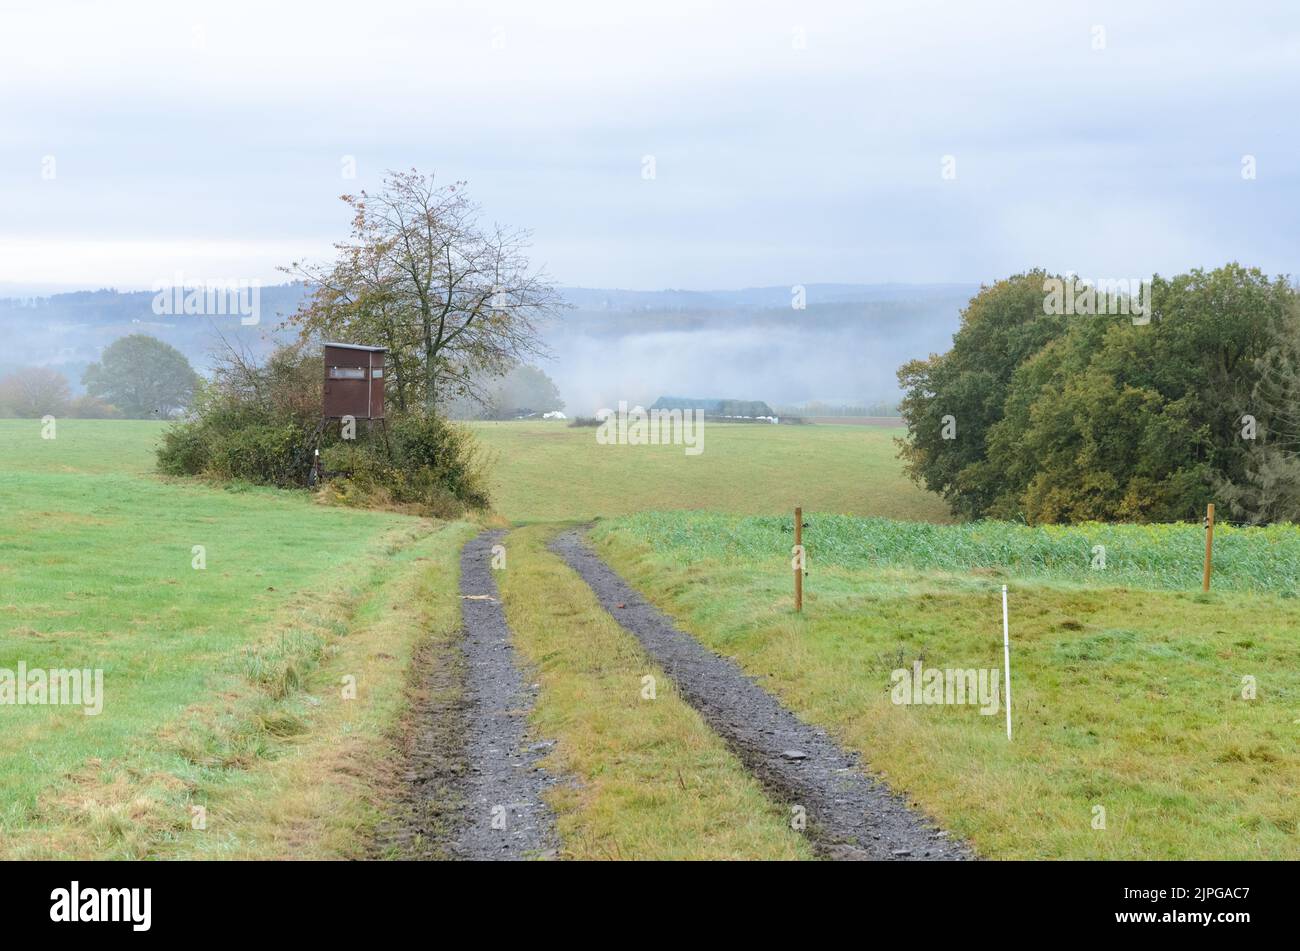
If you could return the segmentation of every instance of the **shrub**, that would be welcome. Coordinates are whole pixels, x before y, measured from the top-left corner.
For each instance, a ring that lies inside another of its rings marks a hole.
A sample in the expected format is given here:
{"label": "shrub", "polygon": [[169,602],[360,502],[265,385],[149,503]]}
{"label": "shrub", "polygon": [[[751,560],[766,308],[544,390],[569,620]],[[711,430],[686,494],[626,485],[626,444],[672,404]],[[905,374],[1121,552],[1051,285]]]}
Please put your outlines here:
{"label": "shrub", "polygon": [[490,503],[485,481],[488,462],[470,431],[438,416],[415,412],[390,420],[388,448],[379,433],[367,432],[365,438],[350,442],[336,441],[322,452],[326,469],[348,474],[329,483],[328,494],[341,504],[414,507],[419,512],[445,518],[458,517],[468,509],[485,507]]}
{"label": "shrub", "polygon": [[209,457],[209,444],[203,428],[192,422],[175,424],[164,432],[161,445],[157,451],[159,470],[165,474],[178,476],[202,474],[207,468]]}
{"label": "shrub", "polygon": [[122,418],[123,412],[113,405],[88,394],[84,394],[72,401],[69,410],[70,417],[86,419],[113,419]]}
{"label": "shrub", "polygon": [[394,455],[400,468],[413,476],[414,481],[425,489],[440,486],[457,499],[472,507],[485,507],[488,503],[486,484],[487,460],[468,428],[451,423],[435,415],[411,413],[397,419],[392,429]]}
{"label": "shrub", "polygon": [[285,487],[306,484],[311,465],[310,444],[315,427],[266,397],[269,388],[238,389],[218,382],[200,389],[192,416],[169,427],[158,451],[158,469],[170,475],[200,475],[221,479],[239,479],[254,483]]}
{"label": "shrub", "polygon": [[304,463],[308,450],[309,435],[297,424],[290,421],[253,424],[228,432],[211,447],[206,472],[216,478],[245,480],[250,482],[283,486],[302,484],[308,467]]}
{"label": "shrub", "polygon": [[[200,476],[282,487],[307,486],[311,474],[315,433],[319,420],[320,359],[304,357],[298,348],[277,351],[262,368],[234,362],[218,372],[214,382],[199,389],[191,416],[167,429],[158,452],[158,468],[166,474]],[[430,413],[412,412],[389,418],[387,441],[380,426],[358,421],[355,440],[341,440],[337,425],[327,427],[320,444],[324,469],[345,474],[329,481],[322,491],[328,499],[342,504],[364,506],[396,506],[422,514],[450,518],[489,504],[486,475],[488,461],[469,430]]]}

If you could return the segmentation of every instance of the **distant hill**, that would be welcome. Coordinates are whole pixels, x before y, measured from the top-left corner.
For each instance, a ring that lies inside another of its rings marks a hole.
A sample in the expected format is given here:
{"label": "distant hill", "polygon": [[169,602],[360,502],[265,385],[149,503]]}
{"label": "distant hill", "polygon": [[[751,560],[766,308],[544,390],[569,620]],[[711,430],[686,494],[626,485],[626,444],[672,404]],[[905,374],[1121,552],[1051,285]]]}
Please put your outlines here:
{"label": "distant hill", "polygon": [[[562,288],[568,308],[544,333],[554,358],[541,366],[556,381],[571,413],[589,415],[622,399],[647,405],[662,393],[739,394],[777,406],[815,401],[863,404],[897,399],[896,366],[908,359],[947,349],[958,324],[959,311],[978,289],[975,285],[859,284],[810,284],[803,288],[805,307],[795,310],[791,286],[704,291]],[[113,340],[130,333],[147,332],[180,349],[201,372],[209,369],[222,337],[260,356],[295,334],[282,324],[306,293],[301,285],[285,284],[261,288],[261,324],[243,327],[237,317],[155,316],[152,292],[81,291],[38,297],[0,299],[0,330],[6,345],[0,352],[0,375],[20,365],[47,365],[63,371],[78,391],[82,372]]]}
{"label": "distant hill", "polygon": [[153,310],[153,291],[119,292],[114,290],[76,291],[45,297],[0,299],[0,331],[6,344],[0,352],[0,375],[18,366],[33,364],[50,366],[65,373],[75,390],[80,390],[81,373],[88,364],[97,360],[104,347],[120,337],[134,333],[148,333],[180,349],[201,372],[210,368],[212,353],[221,346],[221,337],[258,355],[270,350],[276,340],[287,339],[293,335],[282,327],[284,318],[295,311],[305,292],[301,285],[285,284],[260,289],[260,323],[254,326],[243,326],[239,317],[157,316]]}

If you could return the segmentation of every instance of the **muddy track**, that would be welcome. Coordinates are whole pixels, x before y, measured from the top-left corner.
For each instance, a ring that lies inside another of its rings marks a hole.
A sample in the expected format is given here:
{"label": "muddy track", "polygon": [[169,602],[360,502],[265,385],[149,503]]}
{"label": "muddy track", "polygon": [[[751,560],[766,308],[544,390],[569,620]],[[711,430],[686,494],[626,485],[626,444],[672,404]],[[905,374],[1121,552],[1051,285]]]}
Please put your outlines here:
{"label": "muddy track", "polygon": [[416,650],[408,693],[408,708],[398,740],[403,756],[399,763],[393,764],[394,799],[390,813],[377,831],[372,856],[408,860],[446,860],[452,857],[447,847],[460,814],[460,790],[465,769],[462,695],[463,683],[463,656],[457,644],[429,643]]}
{"label": "muddy track", "polygon": [[554,780],[536,764],[548,744],[527,742],[527,715],[533,704],[535,690],[525,680],[515,660],[515,654],[491,567],[492,547],[500,542],[503,532],[485,532],[468,542],[462,551],[460,585],[465,666],[465,773],[461,791],[463,812],[448,846],[452,856],[469,859],[519,859],[553,855],[557,845],[553,814],[541,796]]}
{"label": "muddy track", "polygon": [[807,832],[818,853],[835,859],[973,859],[969,848],[935,827],[890,790],[864,773],[857,757],[843,751],[826,733],[799,720],[730,660],[714,654],[678,628],[611,569],[587,545],[577,532],[564,532],[549,545],[588,583],[605,609],[643,644],[653,660],[671,677],[685,699],[722,738],[773,797],[791,809],[802,807],[807,817]]}

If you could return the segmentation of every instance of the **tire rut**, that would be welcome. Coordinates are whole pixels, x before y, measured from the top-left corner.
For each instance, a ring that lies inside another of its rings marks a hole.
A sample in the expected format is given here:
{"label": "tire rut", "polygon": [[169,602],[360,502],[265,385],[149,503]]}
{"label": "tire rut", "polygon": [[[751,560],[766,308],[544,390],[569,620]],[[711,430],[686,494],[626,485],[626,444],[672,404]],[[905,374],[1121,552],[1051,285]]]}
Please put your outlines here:
{"label": "tire rut", "polygon": [[460,564],[460,586],[465,667],[465,756],[467,765],[462,792],[462,820],[448,847],[454,856],[467,859],[504,860],[554,856],[558,844],[552,811],[543,799],[543,792],[556,781],[537,764],[550,743],[527,744],[527,716],[533,705],[536,687],[527,685],[518,664],[490,563],[493,546],[499,543],[504,531],[482,532],[463,547]]}
{"label": "tire rut", "polygon": [[969,847],[936,827],[921,814],[908,808],[904,799],[864,773],[858,757],[843,750],[823,731],[801,721],[730,660],[715,654],[681,630],[630,586],[589,547],[576,530],[559,534],[548,546],[587,582],[606,611],[641,642],[654,661],[669,675],[687,701],[779,802],[805,811],[808,833],[816,851],[828,858],[895,860],[967,860],[975,857]]}

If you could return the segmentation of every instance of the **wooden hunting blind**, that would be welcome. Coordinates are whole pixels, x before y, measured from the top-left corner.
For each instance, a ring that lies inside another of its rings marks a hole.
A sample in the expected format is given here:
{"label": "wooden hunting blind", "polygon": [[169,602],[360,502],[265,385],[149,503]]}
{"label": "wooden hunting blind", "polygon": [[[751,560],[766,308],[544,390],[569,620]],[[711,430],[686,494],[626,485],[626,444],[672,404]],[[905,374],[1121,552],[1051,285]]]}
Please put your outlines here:
{"label": "wooden hunting blind", "polygon": [[324,342],[324,383],[322,416],[328,420],[350,416],[356,419],[383,420],[385,415],[384,392],[384,373],[387,348],[332,342]]}

